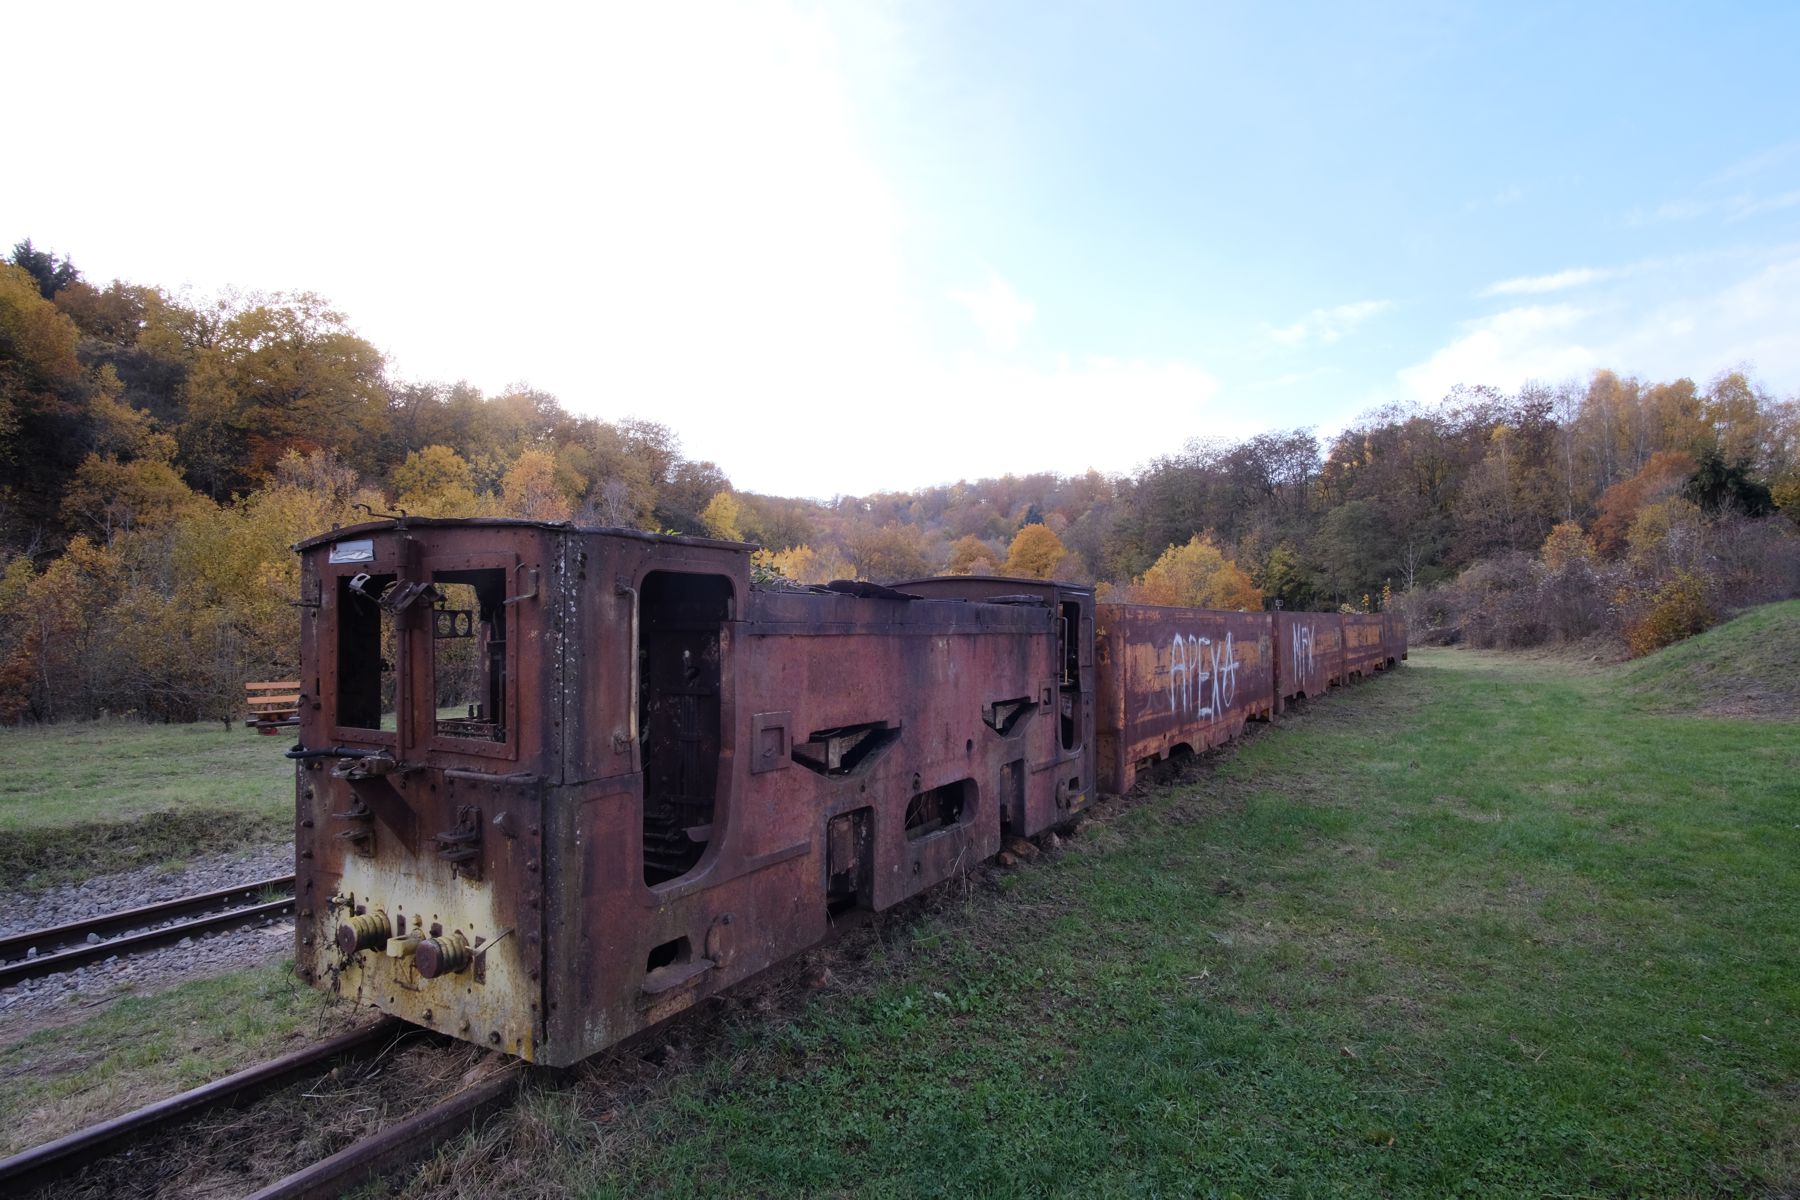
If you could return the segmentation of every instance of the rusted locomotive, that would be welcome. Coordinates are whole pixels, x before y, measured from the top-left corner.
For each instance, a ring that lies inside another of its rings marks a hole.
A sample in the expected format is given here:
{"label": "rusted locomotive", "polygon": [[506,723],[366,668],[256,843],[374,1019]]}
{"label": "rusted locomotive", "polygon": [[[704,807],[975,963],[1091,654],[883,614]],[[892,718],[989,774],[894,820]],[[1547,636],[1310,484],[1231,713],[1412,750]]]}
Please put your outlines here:
{"label": "rusted locomotive", "polygon": [[1288,702],[1405,657],[1405,626],[1384,617],[1216,612],[1096,603],[1091,588],[1029,580],[958,578],[776,590],[750,586],[750,547],[733,543],[519,521],[414,519],[360,524],[301,544],[302,691],[297,762],[296,965],[308,981],[409,1020],[540,1063],[569,1065],[820,941],[854,913],[883,910],[996,854],[1006,839],[1054,828],[1102,794],[1125,791],[1143,764],[1219,744]]}

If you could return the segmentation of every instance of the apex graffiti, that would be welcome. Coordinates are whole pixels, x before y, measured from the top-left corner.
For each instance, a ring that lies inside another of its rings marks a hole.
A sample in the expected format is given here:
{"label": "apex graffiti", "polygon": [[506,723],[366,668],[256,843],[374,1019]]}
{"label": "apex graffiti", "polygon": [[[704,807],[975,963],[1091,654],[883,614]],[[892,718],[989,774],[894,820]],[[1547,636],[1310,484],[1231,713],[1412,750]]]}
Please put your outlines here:
{"label": "apex graffiti", "polygon": [[1202,636],[1175,634],[1170,645],[1169,688],[1171,712],[1210,718],[1229,708],[1235,700],[1239,667],[1231,634],[1227,634],[1221,643]]}

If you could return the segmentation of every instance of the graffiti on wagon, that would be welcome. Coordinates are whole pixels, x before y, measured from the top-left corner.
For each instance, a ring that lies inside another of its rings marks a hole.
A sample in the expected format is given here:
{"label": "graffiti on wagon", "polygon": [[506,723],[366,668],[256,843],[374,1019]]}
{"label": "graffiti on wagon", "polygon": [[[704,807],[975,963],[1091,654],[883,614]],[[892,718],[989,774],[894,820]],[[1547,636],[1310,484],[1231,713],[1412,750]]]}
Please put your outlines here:
{"label": "graffiti on wagon", "polygon": [[1315,669],[1314,631],[1312,626],[1295,623],[1291,628],[1291,659],[1294,665],[1294,675],[1303,680],[1311,677]]}
{"label": "graffiti on wagon", "polygon": [[1235,653],[1232,634],[1227,633],[1221,642],[1203,636],[1176,634],[1170,644],[1169,675],[1169,692],[1171,712],[1208,719],[1229,709],[1236,697],[1239,662]]}

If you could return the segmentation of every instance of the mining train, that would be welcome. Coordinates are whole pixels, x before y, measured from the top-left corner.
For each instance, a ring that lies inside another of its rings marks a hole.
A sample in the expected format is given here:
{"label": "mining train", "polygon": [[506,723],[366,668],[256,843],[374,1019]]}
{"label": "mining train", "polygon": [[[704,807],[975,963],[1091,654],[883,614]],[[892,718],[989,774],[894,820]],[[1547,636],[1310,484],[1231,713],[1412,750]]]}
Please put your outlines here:
{"label": "mining train", "polygon": [[1035,580],[948,576],[894,585],[752,586],[749,545],[527,521],[400,519],[343,528],[301,544],[302,672],[296,790],[296,969],[313,985],[465,1040],[550,1066],[574,1063],[825,939],[838,923],[890,907],[995,855],[1006,841],[1058,827],[1101,795],[1126,792],[1145,766],[1223,743],[1289,703],[1404,659],[1406,628],[1395,616],[1215,611],[1096,602],[1092,588]]}

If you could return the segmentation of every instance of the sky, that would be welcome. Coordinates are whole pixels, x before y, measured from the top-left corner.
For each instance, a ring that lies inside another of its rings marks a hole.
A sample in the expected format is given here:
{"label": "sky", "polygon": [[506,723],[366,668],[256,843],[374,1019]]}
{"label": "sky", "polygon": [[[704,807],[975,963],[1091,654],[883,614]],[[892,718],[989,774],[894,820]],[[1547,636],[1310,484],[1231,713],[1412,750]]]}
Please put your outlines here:
{"label": "sky", "polygon": [[14,5],[5,18],[13,112],[0,191],[0,238],[68,255],[88,280],[155,284],[200,300],[228,290],[322,294],[405,380],[542,388],[578,414],[659,420],[745,491],[827,497],[1034,471],[1126,473],[1190,440],[1309,426],[1326,435],[1378,405],[1439,402],[1456,385],[1562,384],[1603,368],[1658,381],[1745,369],[1776,397],[1800,390],[1800,4],[1057,3],[1003,0],[820,4],[193,4]]}

